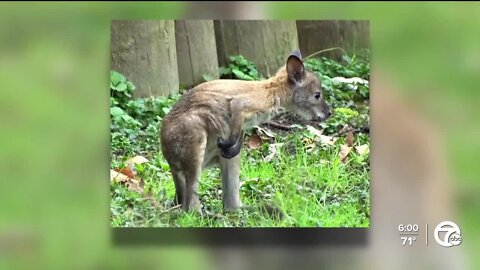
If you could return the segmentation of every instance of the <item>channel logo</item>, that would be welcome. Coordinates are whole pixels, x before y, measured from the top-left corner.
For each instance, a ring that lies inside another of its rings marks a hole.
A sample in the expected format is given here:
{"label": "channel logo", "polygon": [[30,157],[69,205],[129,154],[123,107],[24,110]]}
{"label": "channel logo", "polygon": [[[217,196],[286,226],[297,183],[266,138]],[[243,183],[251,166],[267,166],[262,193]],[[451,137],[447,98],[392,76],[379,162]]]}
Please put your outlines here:
{"label": "channel logo", "polygon": [[461,232],[459,226],[453,222],[449,221],[443,221],[436,226],[434,233],[434,237],[437,243],[442,246],[445,247],[451,247],[460,245],[462,242]]}

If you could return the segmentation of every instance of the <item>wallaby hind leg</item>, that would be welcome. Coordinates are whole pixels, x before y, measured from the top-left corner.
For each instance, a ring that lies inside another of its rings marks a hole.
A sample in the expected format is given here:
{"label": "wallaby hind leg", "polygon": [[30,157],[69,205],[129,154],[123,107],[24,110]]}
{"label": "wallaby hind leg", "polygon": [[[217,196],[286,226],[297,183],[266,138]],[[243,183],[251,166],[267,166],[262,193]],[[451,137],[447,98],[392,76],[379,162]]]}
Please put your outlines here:
{"label": "wallaby hind leg", "polygon": [[173,171],[172,169],[172,174],[175,186],[176,192],[175,198],[174,205],[182,204],[183,205],[184,204],[184,200],[186,196],[186,188],[185,177],[183,173],[178,171]]}
{"label": "wallaby hind leg", "polygon": [[201,169],[199,165],[198,167],[185,171],[186,181],[186,194],[185,198],[184,203],[182,207],[185,211],[194,210],[200,211],[201,206],[198,193],[198,184],[201,173]]}
{"label": "wallaby hind leg", "polygon": [[186,191],[184,201],[182,208],[187,211],[192,209],[196,210],[200,210],[201,206],[199,198],[198,191],[199,182],[202,170],[202,166],[205,154],[206,145],[207,141],[207,136],[206,132],[199,132],[192,136],[190,142],[195,144],[196,147],[192,149],[188,156],[183,159],[182,166],[182,172],[185,177],[185,189]]}
{"label": "wallaby hind leg", "polygon": [[231,158],[226,158],[220,157],[219,161],[221,170],[222,180],[222,197],[224,209],[228,211],[237,209],[243,206],[240,199],[240,181],[239,177],[240,171],[240,155],[236,155],[235,157]]}

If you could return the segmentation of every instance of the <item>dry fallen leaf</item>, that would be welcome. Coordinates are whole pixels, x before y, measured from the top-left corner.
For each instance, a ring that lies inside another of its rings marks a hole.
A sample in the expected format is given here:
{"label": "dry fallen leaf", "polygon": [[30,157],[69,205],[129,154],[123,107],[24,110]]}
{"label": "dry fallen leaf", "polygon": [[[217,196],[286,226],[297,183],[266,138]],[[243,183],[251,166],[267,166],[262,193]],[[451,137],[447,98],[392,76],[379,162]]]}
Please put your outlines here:
{"label": "dry fallen leaf", "polygon": [[144,185],[143,181],[135,180],[137,179],[132,179],[130,178],[126,183],[129,190],[137,192],[141,194],[145,193],[144,192]]}
{"label": "dry fallen leaf", "polygon": [[135,174],[132,168],[137,164],[148,162],[146,158],[139,156],[137,156],[125,162],[129,165],[126,168],[110,170],[110,176],[111,182],[115,182],[124,184],[129,190],[145,195],[146,199],[150,201],[154,207],[160,207],[160,204],[154,199],[153,195],[149,192],[145,194],[144,187],[144,182],[140,179],[134,179]]}
{"label": "dry fallen leaf", "polygon": [[341,162],[344,163],[346,162],[348,154],[350,153],[352,147],[350,147],[347,145],[341,145],[340,154],[339,154]]}
{"label": "dry fallen leaf", "polygon": [[135,164],[140,164],[148,162],[148,161],[145,157],[141,156],[136,156],[132,158],[131,158],[125,162],[125,167],[123,168],[115,168],[114,171],[121,173],[133,179],[137,177],[136,176],[137,174]]}
{"label": "dry fallen leaf", "polygon": [[315,144],[309,144],[305,146],[306,152],[308,153],[312,152],[315,148]]}
{"label": "dry fallen leaf", "polygon": [[262,128],[257,126],[257,131],[262,133],[267,136],[271,138],[273,138],[277,136],[277,134],[266,128]]}
{"label": "dry fallen leaf", "polygon": [[367,144],[363,144],[365,145],[356,146],[355,148],[356,150],[359,155],[364,155],[368,153],[369,151],[369,145]]}
{"label": "dry fallen leaf", "polygon": [[308,125],[307,128],[307,130],[311,132],[313,135],[321,137],[319,136],[322,136],[322,131],[321,131],[317,129],[312,126]]}
{"label": "dry fallen leaf", "polygon": [[336,141],[338,139],[330,136],[320,135],[319,138],[321,143],[324,144],[330,145],[334,145],[334,144]]}
{"label": "dry fallen leaf", "polygon": [[261,137],[255,134],[251,136],[250,137],[248,141],[248,148],[251,149],[255,149],[259,148],[262,142],[262,141]]}
{"label": "dry fallen leaf", "polygon": [[110,178],[112,182],[115,182],[125,184],[128,188],[130,190],[135,191],[139,193],[144,193],[144,185],[143,181],[134,179],[129,177],[128,176],[114,170],[110,170]]}
{"label": "dry fallen leaf", "polygon": [[128,176],[114,170],[110,170],[110,178],[111,182],[124,182],[128,181],[129,177]]}
{"label": "dry fallen leaf", "polygon": [[118,172],[127,176],[130,178],[135,178],[135,172],[131,169],[128,167],[124,168],[117,168],[113,170],[117,172]]}
{"label": "dry fallen leaf", "polygon": [[306,151],[309,152],[310,152],[315,148],[316,144],[316,140],[313,138],[302,138],[302,142],[305,147]]}
{"label": "dry fallen leaf", "polygon": [[276,154],[277,153],[277,149],[283,145],[283,143],[279,143],[277,144],[270,144],[269,146],[269,150],[267,150],[271,153],[265,157],[264,160],[264,161],[268,161],[267,162],[272,160]]}
{"label": "dry fallen leaf", "polygon": [[149,162],[149,160],[142,156],[136,156],[126,161],[125,164],[132,169],[136,167],[135,166],[136,164],[140,164],[144,163]]}
{"label": "dry fallen leaf", "polygon": [[311,133],[317,137],[321,144],[333,145],[337,139],[337,138],[332,137],[330,136],[322,135],[323,131],[317,129],[313,127],[308,125],[307,128]]}

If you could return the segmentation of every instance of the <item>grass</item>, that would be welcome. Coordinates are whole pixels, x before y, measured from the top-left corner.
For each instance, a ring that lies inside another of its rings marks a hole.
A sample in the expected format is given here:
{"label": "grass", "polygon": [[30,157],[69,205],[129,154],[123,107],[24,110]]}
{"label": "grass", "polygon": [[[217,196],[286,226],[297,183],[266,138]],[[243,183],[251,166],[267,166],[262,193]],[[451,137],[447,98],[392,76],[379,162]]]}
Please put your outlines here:
{"label": "grass", "polygon": [[255,227],[368,227],[370,203],[369,198],[369,168],[362,165],[367,157],[352,152],[353,158],[343,164],[339,157],[339,147],[341,140],[334,145],[328,146],[315,145],[313,151],[307,153],[302,130],[278,139],[277,143],[284,143],[278,150],[276,157],[270,161],[264,161],[267,147],[263,147],[253,150],[244,148],[241,154],[241,195],[244,205],[255,206],[262,202],[270,202],[284,210],[287,217],[281,221],[270,218],[260,212],[241,211],[231,214],[225,214],[222,209],[220,172],[218,167],[203,171],[199,187],[200,198],[206,209],[204,216],[190,213],[184,213],[178,209],[170,210],[175,190],[169,171],[160,153],[156,155],[141,175],[145,183],[144,190],[151,193],[160,204],[156,206],[147,198],[121,184],[112,185],[113,196],[112,201],[112,226],[181,227],[228,227],[232,226]]}
{"label": "grass", "polygon": [[[320,72],[326,95],[330,94],[330,102],[341,108],[335,117],[322,124],[300,123],[289,131],[271,130],[264,126],[247,133],[241,155],[241,198],[244,205],[258,207],[264,203],[279,207],[286,214],[283,220],[273,218],[258,210],[240,210],[233,213],[225,213],[222,208],[220,171],[218,167],[203,171],[199,185],[199,194],[203,207],[203,214],[185,213],[178,208],[172,207],[175,190],[168,166],[159,149],[158,135],[161,119],[180,96],[139,101],[112,94],[112,106],[121,108],[112,110],[112,168],[122,168],[125,161],[135,155],[141,155],[147,158],[148,162],[136,165],[137,179],[141,179],[139,187],[133,188],[123,182],[111,181],[111,225],[115,227],[370,227],[370,179],[369,152],[357,151],[356,146],[370,146],[370,137],[359,126],[369,125],[365,121],[368,117],[368,106],[363,105],[358,99],[368,101],[368,89],[363,86],[357,92],[343,89],[326,81],[333,76],[344,76],[348,72],[363,78],[355,66],[365,75],[365,63],[343,65],[328,59],[314,59],[309,64],[310,68]],[[345,147],[347,134],[338,132],[346,126],[355,127],[351,150],[345,160],[341,160],[341,153]],[[261,138],[261,145],[249,147],[249,139],[252,135]],[[324,142],[324,138],[333,139],[333,143]]]}

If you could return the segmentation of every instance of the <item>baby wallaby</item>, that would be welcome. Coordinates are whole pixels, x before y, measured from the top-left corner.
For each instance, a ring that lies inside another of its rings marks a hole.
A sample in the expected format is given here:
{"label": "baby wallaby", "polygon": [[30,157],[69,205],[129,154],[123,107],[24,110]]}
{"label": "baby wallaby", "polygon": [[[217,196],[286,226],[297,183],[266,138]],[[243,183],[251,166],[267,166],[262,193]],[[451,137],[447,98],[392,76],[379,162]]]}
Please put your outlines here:
{"label": "baby wallaby", "polygon": [[242,145],[244,131],[257,125],[267,122],[278,113],[286,111],[294,112],[305,120],[314,120],[323,121],[331,115],[331,109],[324,100],[320,81],[316,75],[306,69],[302,61],[300,52],[296,50],[287,57],[286,64],[273,76],[263,81],[249,81],[220,79],[203,83],[186,92],[168,114],[164,117],[161,129],[161,148],[164,156],[170,166],[176,189],[176,203],[182,205],[183,210],[200,209],[199,197],[197,192],[199,180],[202,170],[216,164],[220,166],[222,181],[222,202],[225,210],[234,210],[241,207],[239,174],[240,168],[240,153]]}

